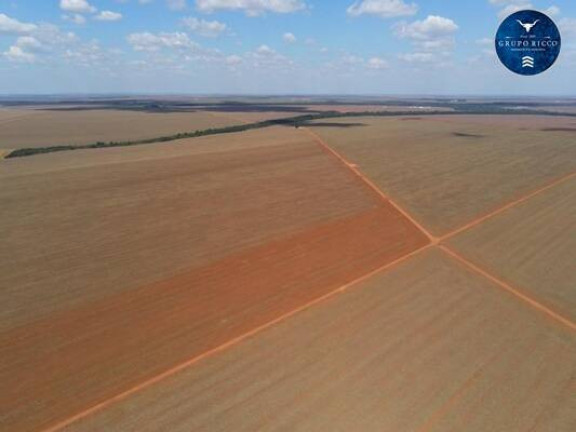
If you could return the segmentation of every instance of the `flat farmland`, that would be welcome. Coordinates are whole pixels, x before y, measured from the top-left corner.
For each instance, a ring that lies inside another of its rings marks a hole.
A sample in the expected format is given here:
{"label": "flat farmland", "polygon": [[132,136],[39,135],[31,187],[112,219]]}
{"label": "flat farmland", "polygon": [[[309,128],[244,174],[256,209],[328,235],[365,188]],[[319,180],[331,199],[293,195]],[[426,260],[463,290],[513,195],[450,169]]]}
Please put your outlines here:
{"label": "flat farmland", "polygon": [[428,119],[434,122],[456,125],[462,125],[477,126],[483,128],[504,128],[506,131],[509,127],[521,131],[526,131],[555,132],[553,129],[576,126],[576,117],[525,115],[518,116],[510,115],[498,115],[480,115],[438,116]]}
{"label": "flat farmland", "polygon": [[429,107],[421,106],[389,105],[366,105],[362,104],[354,105],[331,105],[327,104],[325,105],[307,105],[308,110],[315,111],[334,111],[343,113],[350,112],[356,113],[371,112],[412,112],[443,111],[449,112],[454,110],[450,108]]}
{"label": "flat farmland", "polygon": [[576,322],[576,176],[566,182],[546,191],[474,228],[453,238],[449,243],[473,262],[508,281],[514,286],[571,320]]}
{"label": "flat farmland", "polygon": [[576,114],[576,106],[572,105],[568,106],[556,105],[551,105],[549,106],[540,106],[532,108],[533,107],[526,107],[527,109],[542,110],[549,111],[547,112],[561,113]]}
{"label": "flat farmland", "polygon": [[[575,119],[565,117],[452,115],[428,116],[414,114],[396,118],[364,117],[322,120],[302,128],[276,127],[147,145],[44,154],[0,161],[0,395],[0,429],[23,431],[264,431],[525,432],[571,432],[576,425],[576,311],[575,280],[576,150],[573,144]],[[236,116],[233,105],[223,105],[214,117]],[[255,106],[249,115],[285,115],[288,111],[257,112],[264,106]],[[10,113],[5,124],[21,122],[20,113]]]}
{"label": "flat farmland", "polygon": [[5,109],[0,111],[0,148],[10,149],[87,144],[98,142],[137,140],[199,130],[228,126],[240,123],[235,119],[199,111],[184,113],[179,112],[161,113],[151,113],[122,110],[105,109],[83,110],[79,109],[55,110],[13,110]]}
{"label": "flat farmland", "polygon": [[0,201],[5,204],[0,223],[3,241],[0,253],[1,316],[0,347],[1,423],[6,430],[33,431],[48,427],[275,319],[427,244],[426,237],[393,207],[379,197],[301,131],[284,127],[245,133],[208,137],[165,145],[70,152],[3,161],[0,167]]}
{"label": "flat farmland", "polygon": [[408,210],[413,216],[437,235],[444,234],[548,183],[576,171],[576,148],[573,134],[558,129],[570,128],[576,122],[573,118],[516,116],[443,116],[434,117],[360,118],[332,121],[340,124],[311,128],[332,147],[356,165],[384,191]]}
{"label": "flat farmland", "polygon": [[205,112],[224,119],[235,122],[235,124],[247,123],[251,123],[293,117],[308,114],[305,110],[303,111],[244,111],[240,109],[228,111],[213,111],[208,107]]}
{"label": "flat farmland", "polygon": [[[218,117],[224,118],[242,123],[250,123],[283,118],[326,112],[355,113],[366,112],[415,112],[413,113],[432,111],[452,111],[452,109],[446,108],[407,106],[371,105],[328,105],[307,104],[303,105],[285,105],[278,108],[278,110],[265,110],[271,107],[266,107],[252,111],[249,106],[233,106],[219,110],[213,110],[210,106],[202,107],[206,112]],[[281,110],[286,107],[286,111]]]}
{"label": "flat farmland", "polygon": [[230,431],[374,431],[459,431],[482,432],[569,431],[575,423],[576,345],[573,335],[530,309],[491,283],[469,272],[438,250],[429,250],[390,270],[372,277],[349,291],[285,321],[247,341],[121,400],[64,429],[76,432],[101,431]]}
{"label": "flat farmland", "polygon": [[17,121],[24,118],[33,116],[39,114],[39,112],[34,110],[20,109],[0,108],[0,125],[6,124]]}

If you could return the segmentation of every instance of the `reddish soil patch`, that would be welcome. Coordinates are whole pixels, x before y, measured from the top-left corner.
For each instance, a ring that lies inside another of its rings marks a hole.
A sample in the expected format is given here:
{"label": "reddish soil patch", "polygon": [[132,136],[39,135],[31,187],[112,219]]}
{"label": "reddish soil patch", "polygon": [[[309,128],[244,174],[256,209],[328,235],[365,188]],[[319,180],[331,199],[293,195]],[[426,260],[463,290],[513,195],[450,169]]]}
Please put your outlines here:
{"label": "reddish soil patch", "polygon": [[170,147],[154,146],[155,150],[135,147],[112,153],[117,156],[104,156],[108,151],[82,151],[44,157],[4,160],[0,176],[0,202],[5,204],[0,212],[1,239],[0,257],[0,332],[36,321],[59,311],[74,309],[86,304],[179,275],[242,251],[325,223],[358,214],[377,206],[380,200],[372,191],[359,187],[358,179],[326,154],[299,130],[279,129],[181,142]]}
{"label": "reddish soil patch", "polygon": [[0,374],[3,390],[0,404],[3,408],[2,422],[6,429],[23,431],[34,430],[52,425],[115,395],[178,364],[196,356],[300,306],[424,245],[427,240],[413,225],[388,204],[384,203],[376,208],[351,217],[323,224],[277,241],[253,248],[164,281],[127,292],[8,331],[0,335],[1,354],[3,363]]}

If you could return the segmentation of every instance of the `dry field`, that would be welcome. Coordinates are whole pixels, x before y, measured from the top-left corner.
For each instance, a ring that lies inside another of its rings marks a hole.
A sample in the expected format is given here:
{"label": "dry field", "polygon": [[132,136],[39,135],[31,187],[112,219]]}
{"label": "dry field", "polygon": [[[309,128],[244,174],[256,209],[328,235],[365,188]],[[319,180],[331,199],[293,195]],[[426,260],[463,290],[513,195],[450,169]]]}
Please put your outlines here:
{"label": "dry field", "polygon": [[551,105],[549,106],[540,106],[532,108],[533,107],[527,107],[523,109],[525,109],[542,110],[555,113],[559,113],[576,114],[576,106],[567,106]]}
{"label": "dry field", "polygon": [[[504,127],[506,131],[509,128],[520,131],[529,131],[548,132],[548,136],[552,132],[562,132],[562,129],[569,129],[576,128],[576,117],[548,116],[532,116],[524,115],[520,116],[506,115],[462,115],[458,116],[438,116],[428,119],[431,121],[448,124],[456,126],[466,125],[469,127],[479,127],[478,132],[494,129]],[[552,134],[552,136],[566,136],[563,134]]]}
{"label": "dry field", "polygon": [[466,271],[439,251],[423,253],[389,272],[373,277],[347,293],[305,312],[234,348],[211,358],[109,407],[64,430],[76,432],[99,431],[211,431],[402,431],[482,432],[489,431],[569,431],[565,426],[575,423],[576,343],[574,337],[527,308],[486,281]]}
{"label": "dry field", "polygon": [[290,105],[288,104],[284,107],[302,109],[302,111],[263,111],[257,112],[241,111],[240,107],[238,111],[211,111],[208,106],[205,111],[219,117],[221,117],[243,123],[249,123],[275,119],[292,117],[311,113],[336,111],[342,113],[377,112],[415,112],[413,113],[432,111],[454,111],[450,108],[445,108],[410,106],[369,105],[319,105],[315,104],[297,105]]}
{"label": "dry field", "polygon": [[323,126],[296,129],[279,127],[140,147],[76,151],[5,160],[0,165],[0,236],[0,408],[0,430],[55,432],[60,431],[211,431],[571,432],[576,429],[576,271],[576,152],[566,118],[469,116],[366,118],[322,121]]}
{"label": "dry field", "polygon": [[39,114],[39,112],[31,110],[21,109],[12,109],[0,108],[0,127],[24,120],[30,119]]}
{"label": "dry field", "polygon": [[576,177],[555,187],[453,239],[451,244],[474,262],[486,268],[528,293],[532,297],[545,304],[576,322]]}
{"label": "dry field", "polygon": [[6,204],[1,220],[3,248],[0,253],[1,317],[0,322],[2,423],[8,430],[37,430],[63,420],[191,358],[198,356],[305,304],[426,244],[426,239],[405,217],[375,194],[306,135],[293,129],[278,128],[230,136],[210,137],[172,144],[106,151],[90,150],[5,161],[2,166],[0,200]]}
{"label": "dry field", "polygon": [[98,108],[87,110],[75,110],[73,106],[67,107],[63,106],[58,110],[42,109],[42,107],[30,107],[14,109],[8,108],[0,108],[0,151],[24,148],[90,144],[101,141],[126,141],[153,138],[185,132],[291,117],[321,111],[357,112],[362,111],[390,111],[407,110],[422,111],[416,107],[410,108],[379,106],[340,105],[336,106],[324,105],[293,106],[304,111],[241,111],[215,111],[207,107],[197,111],[186,113],[178,112],[154,113]]}
{"label": "dry field", "polygon": [[308,110],[317,111],[335,111],[343,113],[348,112],[399,112],[397,111],[406,112],[412,112],[443,111],[454,111],[450,108],[442,108],[418,106],[406,106],[384,105],[307,105]]}
{"label": "dry field", "polygon": [[254,112],[237,110],[239,111],[210,111],[209,108],[206,112],[218,118],[222,118],[233,122],[236,124],[246,123],[246,124],[270,120],[293,117],[306,114],[306,112],[290,111],[262,111]]}
{"label": "dry field", "polygon": [[334,148],[354,163],[390,196],[398,201],[435,234],[443,234],[501,206],[511,200],[576,170],[576,148],[573,135],[565,132],[542,131],[545,127],[574,124],[576,120],[571,118],[560,118],[472,116],[443,116],[431,118],[422,117],[390,118],[358,118],[340,123],[363,123],[363,126],[341,127],[317,127],[313,130],[319,134]]}
{"label": "dry field", "polygon": [[178,113],[151,113],[116,110],[81,110],[75,111],[59,110],[11,110],[5,109],[0,111],[0,148],[11,149],[65,145],[91,144],[100,141],[118,141],[143,139],[210,128],[227,126],[240,123],[236,120],[204,112]]}

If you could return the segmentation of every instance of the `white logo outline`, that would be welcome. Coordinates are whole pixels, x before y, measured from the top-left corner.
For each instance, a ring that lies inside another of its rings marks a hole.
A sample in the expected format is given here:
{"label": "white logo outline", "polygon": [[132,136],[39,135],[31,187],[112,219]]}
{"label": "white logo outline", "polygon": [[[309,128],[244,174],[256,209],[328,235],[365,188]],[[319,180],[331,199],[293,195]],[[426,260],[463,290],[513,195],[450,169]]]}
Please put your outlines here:
{"label": "white logo outline", "polygon": [[516,21],[524,28],[527,33],[531,33],[530,32],[532,29],[540,20],[538,19],[532,23],[524,23],[518,19]]}

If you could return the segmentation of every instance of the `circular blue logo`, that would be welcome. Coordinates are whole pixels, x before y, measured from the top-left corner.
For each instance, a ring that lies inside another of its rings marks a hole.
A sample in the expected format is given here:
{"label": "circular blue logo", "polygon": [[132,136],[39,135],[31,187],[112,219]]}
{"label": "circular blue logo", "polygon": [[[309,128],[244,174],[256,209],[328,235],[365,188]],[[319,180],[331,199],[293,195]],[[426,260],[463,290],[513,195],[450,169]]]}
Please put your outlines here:
{"label": "circular blue logo", "polygon": [[509,70],[521,75],[537,75],[550,68],[559,56],[561,45],[561,37],[557,26],[548,16],[540,12],[531,10],[524,10],[513,13],[504,20],[497,31],[495,44],[497,53],[500,60]]}

